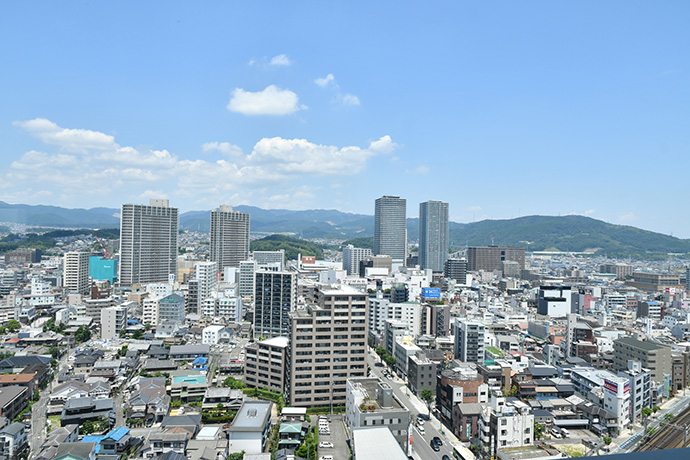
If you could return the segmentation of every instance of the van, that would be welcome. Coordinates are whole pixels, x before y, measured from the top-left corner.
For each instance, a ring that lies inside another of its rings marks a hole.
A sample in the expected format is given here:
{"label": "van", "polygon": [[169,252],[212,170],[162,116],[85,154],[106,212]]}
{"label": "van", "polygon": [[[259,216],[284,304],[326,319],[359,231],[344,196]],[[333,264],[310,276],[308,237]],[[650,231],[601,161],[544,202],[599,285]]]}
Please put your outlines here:
{"label": "van", "polygon": [[564,428],[560,428],[560,431],[565,438],[569,438],[570,436],[570,434],[568,430]]}
{"label": "van", "polygon": [[559,439],[563,437],[563,436],[560,431],[555,427],[550,430],[550,432],[553,437]]}
{"label": "van", "polygon": [[425,434],[425,430],[423,426],[417,426],[417,429],[422,436],[426,435]]}

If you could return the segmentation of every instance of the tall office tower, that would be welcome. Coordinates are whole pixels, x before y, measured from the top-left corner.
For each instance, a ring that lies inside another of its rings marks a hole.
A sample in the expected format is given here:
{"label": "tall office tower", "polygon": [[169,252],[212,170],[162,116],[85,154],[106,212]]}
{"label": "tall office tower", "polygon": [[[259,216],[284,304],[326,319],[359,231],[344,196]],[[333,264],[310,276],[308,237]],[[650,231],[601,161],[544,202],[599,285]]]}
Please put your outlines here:
{"label": "tall office tower", "polygon": [[291,316],[291,323],[287,370],[289,403],[294,406],[302,407],[337,406],[344,406],[346,399],[346,382],[349,377],[366,377],[367,323],[367,295],[349,286],[318,286],[314,291],[313,300],[308,303],[305,309],[296,310]]}
{"label": "tall office tower", "polygon": [[197,262],[194,267],[194,278],[196,281],[194,291],[195,296],[192,296],[192,289],[190,288],[189,304],[188,309],[195,310],[196,314],[202,314],[201,304],[204,300],[212,296],[212,293],[217,289],[218,266],[217,262]]}
{"label": "tall office tower", "polygon": [[90,254],[86,252],[72,251],[64,253],[64,285],[69,292],[73,293],[88,294],[89,290],[89,258]]}
{"label": "tall office tower", "polygon": [[478,321],[466,319],[455,318],[454,329],[455,340],[454,349],[455,359],[465,362],[483,362],[485,358],[485,328],[484,324]]}
{"label": "tall office tower", "polygon": [[150,199],[150,205],[123,204],[121,213],[119,281],[121,285],[127,286],[157,282],[168,282],[171,275],[177,276],[178,232],[178,209],[170,207],[167,199]]}
{"label": "tall office tower", "polygon": [[448,257],[448,246],[449,212],[448,203],[437,201],[427,201],[420,204],[419,219],[419,264],[422,269],[430,269],[434,272],[441,272],[444,268],[444,264]]}
{"label": "tall office tower", "polygon": [[406,200],[395,196],[384,196],[375,200],[375,204],[374,255],[389,255],[392,259],[404,262],[406,258],[407,231],[406,230]]}
{"label": "tall office tower", "polygon": [[218,269],[222,272],[225,267],[239,267],[241,261],[247,260],[249,255],[250,214],[232,210],[232,206],[221,205],[217,210],[211,210],[211,227],[210,260],[218,263]]}
{"label": "tall office tower", "polygon": [[347,273],[349,275],[357,275],[362,276],[359,271],[361,261],[367,257],[373,255],[371,249],[365,248],[356,248],[350,244],[343,248],[343,268]]}
{"label": "tall office tower", "polygon": [[520,263],[520,269],[524,269],[525,265],[525,248],[517,247],[508,247],[491,246],[487,247],[468,247],[467,251],[468,271],[480,271],[478,270],[492,271],[497,269],[502,270],[502,261],[514,261]]}
{"label": "tall office tower", "polygon": [[294,309],[296,297],[296,279],[294,273],[286,272],[279,272],[259,270],[255,274],[254,320],[253,324],[255,338],[261,337],[266,338],[278,336],[287,336],[290,328],[289,314]]}

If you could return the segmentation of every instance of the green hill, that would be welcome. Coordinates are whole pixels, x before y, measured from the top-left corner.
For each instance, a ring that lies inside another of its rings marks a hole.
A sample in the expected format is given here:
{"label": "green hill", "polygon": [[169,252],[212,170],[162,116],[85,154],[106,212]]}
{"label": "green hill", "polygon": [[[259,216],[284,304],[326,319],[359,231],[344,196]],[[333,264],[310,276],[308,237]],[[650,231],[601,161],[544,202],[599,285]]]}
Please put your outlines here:
{"label": "green hill", "polygon": [[506,220],[487,220],[469,224],[451,224],[449,238],[451,247],[458,248],[466,246],[502,245],[526,247],[530,251],[553,250],[581,252],[594,249],[597,255],[606,255],[612,257],[644,259],[655,259],[666,258],[668,253],[690,254],[690,240],[685,240],[629,226],[615,225],[587,217],[571,215],[573,216],[529,216]]}
{"label": "green hill", "polygon": [[321,247],[311,242],[283,235],[276,234],[257,240],[251,242],[250,247],[251,251],[276,251],[281,249],[285,249],[285,256],[286,260],[296,260],[299,254],[303,256],[314,256],[318,259],[323,259],[323,251]]}

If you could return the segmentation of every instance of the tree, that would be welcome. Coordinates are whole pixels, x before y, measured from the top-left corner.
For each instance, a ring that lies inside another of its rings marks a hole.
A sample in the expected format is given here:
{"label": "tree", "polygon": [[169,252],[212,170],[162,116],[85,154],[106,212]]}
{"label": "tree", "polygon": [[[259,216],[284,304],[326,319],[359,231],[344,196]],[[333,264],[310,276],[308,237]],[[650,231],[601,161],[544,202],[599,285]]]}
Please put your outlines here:
{"label": "tree", "polygon": [[143,339],[144,335],[143,331],[139,329],[136,329],[132,335],[132,337],[133,339],[138,340]]}
{"label": "tree", "polygon": [[7,330],[10,332],[14,332],[18,331],[21,327],[21,325],[18,321],[14,320],[10,320],[6,326]]}
{"label": "tree", "polygon": [[91,336],[91,332],[89,328],[83,325],[79,327],[75,333],[75,342],[78,343],[82,343],[87,341],[90,340]]}
{"label": "tree", "polygon": [[643,417],[647,418],[652,415],[653,412],[651,408],[647,407],[644,407],[641,412],[641,413]]}
{"label": "tree", "polygon": [[427,406],[429,412],[429,416],[431,413],[431,406],[434,401],[434,392],[430,389],[426,388],[421,390],[420,394],[420,398]]}
{"label": "tree", "polygon": [[60,351],[58,347],[52,346],[48,351],[48,353],[53,357],[51,358],[56,359],[59,357],[60,353]]}
{"label": "tree", "polygon": [[657,413],[660,409],[660,407],[656,405],[652,408],[653,413]]}
{"label": "tree", "polygon": [[535,439],[540,439],[542,438],[544,433],[545,427],[543,424],[535,423],[534,426]]}
{"label": "tree", "polygon": [[611,444],[612,440],[613,439],[609,436],[604,436],[603,439],[605,445],[607,446]]}

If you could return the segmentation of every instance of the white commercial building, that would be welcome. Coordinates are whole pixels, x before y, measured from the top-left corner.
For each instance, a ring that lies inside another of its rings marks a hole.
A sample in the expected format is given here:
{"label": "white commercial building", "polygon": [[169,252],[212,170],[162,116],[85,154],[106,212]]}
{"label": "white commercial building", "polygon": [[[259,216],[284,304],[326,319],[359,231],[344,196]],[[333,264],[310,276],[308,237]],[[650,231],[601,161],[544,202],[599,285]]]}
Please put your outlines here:
{"label": "white commercial building", "polygon": [[211,325],[203,329],[202,334],[202,344],[215,345],[219,343],[220,337],[222,332],[224,328],[223,326],[215,325]]}

